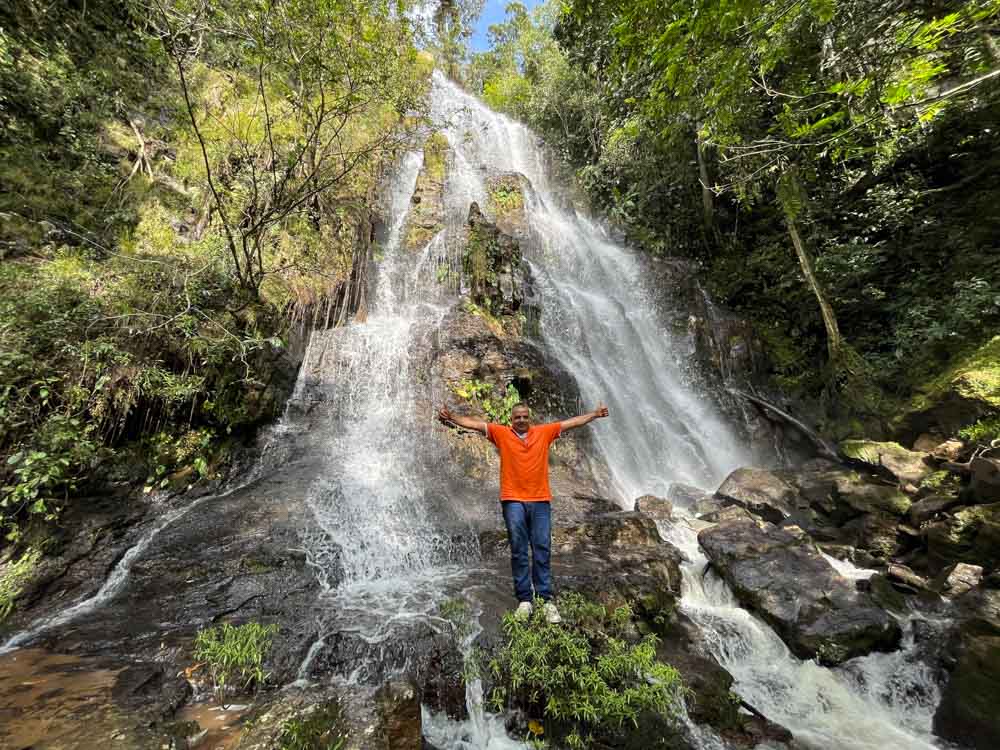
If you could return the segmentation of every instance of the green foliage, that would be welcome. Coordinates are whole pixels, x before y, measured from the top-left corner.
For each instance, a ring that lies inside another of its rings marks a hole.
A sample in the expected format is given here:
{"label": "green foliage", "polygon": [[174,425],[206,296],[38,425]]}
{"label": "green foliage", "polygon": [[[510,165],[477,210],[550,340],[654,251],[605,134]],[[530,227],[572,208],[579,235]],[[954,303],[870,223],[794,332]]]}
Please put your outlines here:
{"label": "green foliage", "polygon": [[289,328],[316,315],[349,281],[356,245],[366,243],[372,226],[368,198],[425,110],[430,71],[428,56],[417,51],[405,3],[340,0],[282,3],[125,2],[49,3],[27,0],[0,8],[0,269],[0,522],[10,537],[31,517],[55,520],[71,498],[107,478],[165,488],[211,474],[228,438],[241,438],[277,413],[288,376],[280,358]]}
{"label": "green foliage", "polygon": [[964,440],[981,445],[990,445],[997,441],[1000,441],[1000,416],[994,416],[978,420],[973,424],[966,427],[959,431],[958,435]]}
{"label": "green foliage", "polygon": [[273,636],[278,632],[278,625],[263,625],[253,622],[234,627],[228,623],[202,630],[197,633],[195,641],[194,658],[205,663],[209,669],[217,701],[224,706],[227,690],[242,691],[253,685],[258,689],[265,684],[268,676],[263,667],[263,662],[271,646]]}
{"label": "green foliage", "polygon": [[347,740],[345,735],[343,710],[338,702],[332,701],[316,708],[307,714],[286,720],[282,725],[277,750],[342,750]]}
{"label": "green foliage", "polygon": [[[491,28],[492,49],[472,58],[466,83],[495,106],[529,122],[565,160],[596,207],[624,229],[629,241],[655,254],[685,255],[699,260],[714,297],[751,320],[762,334],[777,385],[812,396],[841,391],[826,403],[850,410],[838,372],[830,383],[815,364],[824,360],[826,334],[816,301],[804,281],[781,214],[787,205],[815,262],[817,282],[832,303],[842,336],[854,347],[867,380],[859,409],[890,409],[880,390],[903,399],[987,339],[1000,323],[996,302],[1000,270],[995,238],[1000,234],[1000,162],[993,136],[1000,109],[995,76],[997,0],[970,0],[949,5],[889,5],[857,0],[787,4],[784,0],[755,0],[738,3],[576,0],[544,3],[532,12],[513,3],[504,22]],[[793,169],[798,183],[782,206],[777,193]],[[942,288],[955,304],[941,305]]]}
{"label": "green foliage", "polygon": [[493,387],[487,382],[476,379],[464,379],[453,389],[457,395],[475,405],[486,415],[489,421],[500,424],[509,425],[511,421],[511,413],[514,406],[522,400],[514,384],[509,384],[503,397],[497,398]]}
{"label": "green foliage", "polygon": [[15,560],[9,559],[0,565],[0,624],[6,619],[14,609],[18,597],[22,592],[24,584],[31,578],[41,556],[41,550],[32,548],[25,551]]}
{"label": "green foliage", "polygon": [[558,604],[564,619],[564,625],[551,625],[546,622],[540,600],[530,621],[521,622],[511,614],[505,616],[503,625],[507,640],[490,660],[490,671],[496,682],[490,701],[496,711],[520,705],[531,715],[544,717],[546,737],[569,748],[587,748],[595,738],[621,730],[626,724],[637,728],[640,716],[650,713],[673,720],[681,709],[684,689],[675,669],[655,659],[656,636],[649,635],[637,642],[628,642],[626,632],[633,613],[625,606],[609,614],[601,607],[575,594],[560,597]]}

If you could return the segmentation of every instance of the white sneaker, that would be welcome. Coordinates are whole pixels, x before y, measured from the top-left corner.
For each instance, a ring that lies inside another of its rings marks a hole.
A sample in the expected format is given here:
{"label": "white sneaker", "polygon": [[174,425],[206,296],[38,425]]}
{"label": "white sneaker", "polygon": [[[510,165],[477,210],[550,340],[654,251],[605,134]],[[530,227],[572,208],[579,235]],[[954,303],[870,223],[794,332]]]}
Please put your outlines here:
{"label": "white sneaker", "polygon": [[533,606],[531,602],[524,601],[520,602],[514,614],[515,619],[519,621],[527,621],[530,617],[533,611]]}
{"label": "white sneaker", "polygon": [[543,608],[546,620],[550,624],[558,624],[562,622],[562,619],[556,606],[551,600],[545,603]]}

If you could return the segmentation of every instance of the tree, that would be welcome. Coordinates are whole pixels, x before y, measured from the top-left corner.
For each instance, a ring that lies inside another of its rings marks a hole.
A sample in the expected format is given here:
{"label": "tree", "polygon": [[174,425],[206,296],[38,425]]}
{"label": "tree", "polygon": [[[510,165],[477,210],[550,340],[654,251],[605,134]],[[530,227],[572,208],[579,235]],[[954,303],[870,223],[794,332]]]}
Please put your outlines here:
{"label": "tree", "polygon": [[[256,296],[265,277],[289,267],[280,254],[278,229],[304,217],[318,226],[323,203],[363,168],[393,153],[407,141],[406,118],[422,108],[427,82],[412,43],[412,32],[388,0],[290,0],[276,4],[267,0],[235,0],[222,4],[199,0],[154,0],[150,26],[174,64],[192,132],[200,152],[211,211],[220,219],[234,272],[245,290]],[[235,61],[235,74],[228,79],[211,81],[205,74],[205,62],[221,59]],[[385,127],[394,120],[401,127]]]}

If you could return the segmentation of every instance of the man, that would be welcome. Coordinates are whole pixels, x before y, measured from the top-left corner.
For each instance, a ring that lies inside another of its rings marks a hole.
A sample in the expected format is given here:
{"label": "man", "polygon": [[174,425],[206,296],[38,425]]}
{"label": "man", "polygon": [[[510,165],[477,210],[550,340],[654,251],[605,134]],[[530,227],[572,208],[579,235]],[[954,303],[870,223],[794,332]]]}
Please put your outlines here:
{"label": "man", "polygon": [[[512,408],[511,427],[453,414],[446,408],[440,408],[439,419],[445,424],[450,423],[482,433],[496,446],[500,456],[500,498],[511,550],[511,567],[516,597],[519,602],[515,616],[526,620],[532,613],[532,581],[534,586],[534,594],[544,600],[544,610],[547,621],[551,623],[562,622],[552,598],[550,566],[551,496],[548,480],[548,455],[550,444],[565,431],[581,427],[595,419],[608,416],[608,409],[602,404],[592,412],[559,422],[532,426],[530,409],[522,402]],[[529,577],[529,546],[532,562]]]}

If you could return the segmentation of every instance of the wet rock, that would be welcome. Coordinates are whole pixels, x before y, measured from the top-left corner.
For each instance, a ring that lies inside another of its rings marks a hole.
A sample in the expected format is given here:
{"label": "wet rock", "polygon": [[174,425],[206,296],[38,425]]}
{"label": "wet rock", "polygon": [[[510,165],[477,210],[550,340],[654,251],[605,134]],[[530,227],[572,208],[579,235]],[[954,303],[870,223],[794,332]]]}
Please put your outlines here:
{"label": "wet rock", "polygon": [[465,666],[463,657],[454,639],[436,637],[421,671],[414,676],[419,685],[423,704],[433,713],[444,713],[454,720],[465,720],[468,716],[464,670]]}
{"label": "wet rock", "polygon": [[839,535],[840,539],[857,548],[864,550],[877,559],[886,560],[901,554],[906,548],[905,535],[901,535],[898,520],[895,516],[884,513],[867,513],[848,522],[841,528]]}
{"label": "wet rock", "polygon": [[990,572],[1000,564],[1000,503],[960,508],[943,520],[928,523],[924,528],[929,561],[935,568],[958,562],[964,562],[982,566]]}
{"label": "wet rock", "polygon": [[928,454],[909,450],[897,443],[865,440],[845,440],[840,445],[840,452],[848,458],[876,469],[880,468],[888,471],[902,484],[919,484],[923,478],[934,469],[925,461]]}
{"label": "wet rock", "polygon": [[933,727],[936,734],[945,739],[967,747],[984,748],[1000,747],[1000,713],[996,710],[1000,702],[1000,590],[980,586],[959,597],[955,603],[958,617],[948,640],[948,657],[949,677],[934,717]]}
{"label": "wet rock", "polygon": [[904,516],[913,502],[895,487],[868,482],[855,472],[839,472],[834,479],[836,496],[838,501],[859,513],[883,513],[895,516]]}
{"label": "wet rock", "polygon": [[970,487],[972,494],[977,502],[982,503],[1000,502],[1000,459],[978,456],[970,462],[970,470],[971,474]]}
{"label": "wet rock", "polygon": [[807,535],[778,528],[769,524],[759,525],[743,519],[718,524],[699,533],[699,541],[716,570],[730,585],[741,603],[757,612],[772,625],[793,652],[802,658],[817,658],[824,664],[838,664],[850,658],[876,650],[891,650],[897,647],[901,636],[899,625],[866,594],[857,591],[852,583],[838,574],[820,554]]}
{"label": "wet rock", "polygon": [[522,174],[515,172],[505,172],[488,177],[486,187],[489,208],[500,230],[521,240],[527,238],[528,230],[524,209],[526,193],[531,189],[528,179]]}
{"label": "wet rock", "polygon": [[402,232],[402,244],[405,249],[411,252],[422,250],[444,226],[444,191],[445,167],[450,151],[445,135],[433,132],[428,138],[424,146],[424,161],[415,185],[411,208],[407,215]]}
{"label": "wet rock", "polygon": [[952,598],[960,596],[971,590],[980,584],[983,578],[983,570],[982,566],[957,563],[943,569],[933,583],[932,587],[943,595]]}
{"label": "wet rock", "polygon": [[418,690],[410,683],[401,681],[392,681],[383,686],[376,694],[376,700],[382,723],[381,732],[386,750],[422,750],[422,741],[420,696]]}
{"label": "wet rock", "polygon": [[698,520],[710,524],[717,524],[729,521],[750,521],[756,524],[763,523],[758,517],[753,515],[741,506],[735,505],[722,508],[705,514],[698,517]]}
{"label": "wet rock", "polygon": [[468,281],[470,300],[494,316],[514,315],[520,311],[525,297],[525,287],[530,285],[530,273],[523,259],[518,241],[512,236],[501,231],[483,215],[477,203],[473,202],[470,207],[468,217],[469,233],[462,259],[463,276]]}
{"label": "wet rock", "polygon": [[721,507],[721,501],[710,493],[696,487],[680,483],[673,483],[668,491],[667,498],[675,507],[683,508],[697,516],[717,510]]}
{"label": "wet rock", "polygon": [[672,519],[673,505],[670,500],[652,495],[643,495],[635,500],[635,510],[649,516],[654,519],[659,520],[668,520]]}
{"label": "wet rock", "polygon": [[637,511],[608,514],[598,517],[586,523],[568,527],[558,527],[553,530],[552,547],[564,555],[593,547],[601,548],[610,553],[640,548],[657,547],[664,543],[653,520],[646,515]]}
{"label": "wet rock", "polygon": [[930,495],[914,502],[908,512],[908,518],[912,524],[918,527],[926,522],[931,521],[947,511],[959,505],[961,501],[957,495]]}
{"label": "wet rock", "polygon": [[[360,750],[375,750],[385,747],[377,736],[378,724],[370,694],[362,689],[342,698],[334,688],[318,688],[306,690],[285,690],[262,702],[250,712],[236,750],[271,750],[282,747],[319,748],[336,747],[341,740],[348,740],[348,746]],[[351,706],[345,706],[345,698],[352,701]]]}
{"label": "wet rock", "polygon": [[112,698],[122,709],[146,717],[151,724],[173,715],[176,711],[187,699],[192,691],[189,684],[183,676],[171,672],[167,665],[146,663],[129,666],[119,673],[112,689]]}
{"label": "wet rock", "polygon": [[779,523],[797,511],[799,507],[799,496],[795,489],[776,474],[767,470],[751,468],[739,468],[730,474],[716,492],[716,496],[730,503],[738,505],[771,523]]}

